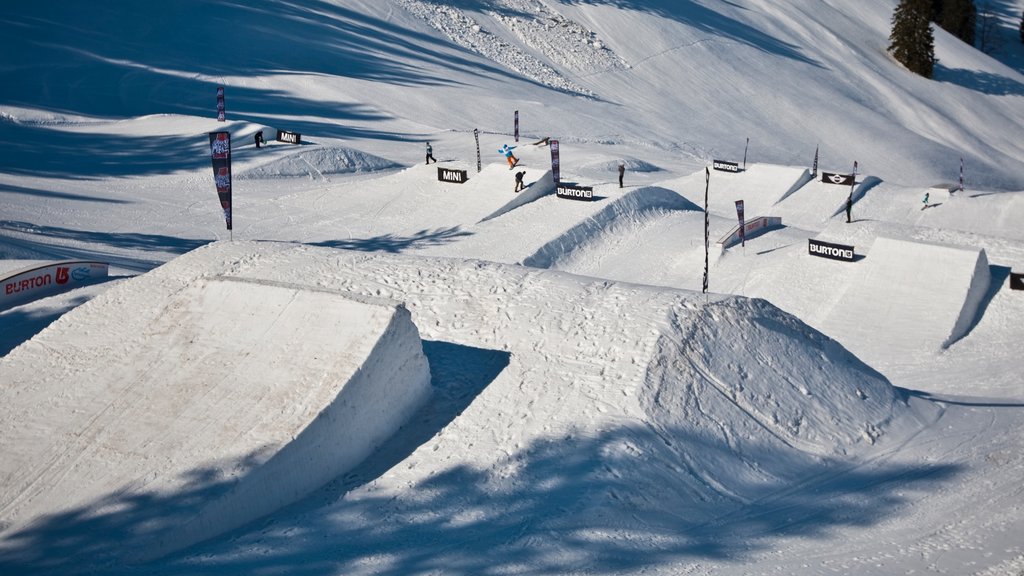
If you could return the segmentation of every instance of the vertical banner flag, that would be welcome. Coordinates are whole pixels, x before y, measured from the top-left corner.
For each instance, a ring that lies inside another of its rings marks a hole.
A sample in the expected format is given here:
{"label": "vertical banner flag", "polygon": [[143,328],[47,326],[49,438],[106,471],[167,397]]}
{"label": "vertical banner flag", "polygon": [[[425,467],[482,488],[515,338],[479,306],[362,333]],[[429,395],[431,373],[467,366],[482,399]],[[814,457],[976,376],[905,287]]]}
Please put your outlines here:
{"label": "vertical banner flag", "polygon": [[741,240],[741,245],[745,248],[745,229],[744,206],[744,200],[736,200],[735,203],[739,225],[739,236]]}
{"label": "vertical banner flag", "polygon": [[819,148],[817,145],[813,161],[812,170],[812,179],[817,179],[818,166],[819,160]]}
{"label": "vertical banner flag", "polygon": [[473,130],[474,136],[476,143],[477,169],[478,173],[482,171],[482,166],[480,146],[479,139],[479,132],[478,128]]}
{"label": "vertical banner flag", "polygon": [[217,120],[222,122],[225,121],[225,102],[224,87],[220,85],[217,89]]}
{"label": "vertical banner flag", "polygon": [[518,143],[519,141],[519,112],[520,111],[516,110],[514,116],[514,141]]}
{"label": "vertical banner flag", "polygon": [[964,161],[962,156],[960,159],[960,164],[959,187],[959,192],[963,193],[964,189]]}
{"label": "vertical banner flag", "polygon": [[856,180],[858,171],[858,162],[855,160],[853,167],[851,183],[850,197],[851,195],[851,198],[856,184]]}
{"label": "vertical banner flag", "polygon": [[708,194],[710,175],[710,169],[706,167],[706,184],[705,193],[704,212],[705,216],[704,221],[704,235],[705,261],[702,292],[707,294],[709,283],[708,279],[709,267],[709,223],[708,200]]}
{"label": "vertical banner flag", "polygon": [[746,140],[745,148],[743,158],[743,168],[745,172],[746,166],[747,154],[747,150],[749,146],[749,137],[747,137]]}
{"label": "vertical banner flag", "polygon": [[560,182],[560,169],[559,146],[558,140],[549,140],[549,145],[551,153],[552,173],[553,179],[557,187]]}
{"label": "vertical banner flag", "polygon": [[220,131],[209,133],[212,161],[215,183],[219,200],[226,220],[227,230],[232,230],[231,197],[231,171],[230,138],[229,132]]}

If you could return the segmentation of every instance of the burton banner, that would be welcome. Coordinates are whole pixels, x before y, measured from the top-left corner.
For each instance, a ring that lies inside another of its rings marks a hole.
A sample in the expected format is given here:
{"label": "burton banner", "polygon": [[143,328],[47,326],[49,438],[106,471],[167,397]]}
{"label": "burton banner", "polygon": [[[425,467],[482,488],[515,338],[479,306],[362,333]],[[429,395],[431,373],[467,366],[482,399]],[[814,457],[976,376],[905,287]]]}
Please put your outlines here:
{"label": "burton banner", "polygon": [[558,140],[549,140],[549,145],[551,153],[552,174],[556,187],[560,182],[560,169],[559,146]]}
{"label": "burton banner", "polygon": [[230,135],[228,131],[209,132],[212,163],[215,183],[219,200],[224,213],[227,229],[232,231],[231,197],[232,193],[231,182],[231,172]]}
{"label": "burton banner", "polygon": [[217,120],[222,122],[225,121],[225,98],[224,87],[221,86],[217,88]]}

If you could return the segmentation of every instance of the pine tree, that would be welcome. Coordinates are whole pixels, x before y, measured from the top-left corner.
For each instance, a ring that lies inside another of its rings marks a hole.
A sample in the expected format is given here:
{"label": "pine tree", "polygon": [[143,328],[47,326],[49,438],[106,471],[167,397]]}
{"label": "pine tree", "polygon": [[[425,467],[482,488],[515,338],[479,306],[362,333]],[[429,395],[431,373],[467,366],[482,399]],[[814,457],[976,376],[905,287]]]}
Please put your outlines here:
{"label": "pine tree", "polygon": [[944,0],[941,11],[937,16],[935,21],[945,30],[956,36],[965,42],[973,46],[975,42],[975,32],[977,20],[977,10],[973,0]]}
{"label": "pine tree", "polygon": [[889,51],[896,60],[913,72],[927,78],[932,77],[936,60],[934,54],[934,36],[930,21],[932,5],[930,0],[901,0],[893,15]]}

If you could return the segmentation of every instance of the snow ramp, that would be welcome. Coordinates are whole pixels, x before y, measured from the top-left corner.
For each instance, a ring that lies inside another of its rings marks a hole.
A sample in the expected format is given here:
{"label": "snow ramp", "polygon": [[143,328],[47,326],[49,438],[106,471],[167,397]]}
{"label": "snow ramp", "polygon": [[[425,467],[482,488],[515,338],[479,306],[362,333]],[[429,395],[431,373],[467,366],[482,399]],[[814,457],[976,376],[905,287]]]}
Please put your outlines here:
{"label": "snow ramp", "polygon": [[[417,329],[405,307],[393,301],[278,283],[210,277],[187,281],[161,277],[160,269],[114,288],[68,314],[0,362],[0,563],[27,566],[44,564],[57,556],[72,564],[76,553],[88,564],[152,559],[217,535],[294,502],[354,467],[390,436],[430,397],[430,374]],[[62,550],[54,519],[63,517],[95,526],[92,545],[68,544]],[[137,315],[123,315],[124,309],[147,311]],[[31,370],[31,366],[48,365],[46,373]]]}
{"label": "snow ramp", "polygon": [[852,351],[875,365],[885,358],[906,357],[947,347],[967,334],[978,316],[981,304],[989,288],[991,275],[985,250],[907,241],[880,237],[875,240],[866,258],[856,265],[864,267],[853,279],[822,325],[826,333],[843,335],[844,344]]}
{"label": "snow ramp", "polygon": [[784,197],[772,208],[770,214],[783,217],[784,224],[810,230],[820,230],[831,219],[845,212],[846,199],[852,194],[853,202],[857,202],[872,188],[882,182],[876,177],[868,176],[853,186],[839,185],[823,182],[820,178],[816,180],[808,180],[805,184]]}
{"label": "snow ramp", "polygon": [[833,340],[763,300],[732,297],[705,305],[675,308],[660,335],[638,395],[649,423],[657,429],[690,477],[690,486],[705,502],[724,497],[731,501],[751,502],[791,482],[830,459],[874,444],[882,434],[918,420],[901,418],[912,414],[906,399],[887,380]]}
{"label": "snow ramp", "polygon": [[691,201],[703,207],[705,184],[708,189],[708,209],[710,213],[735,218],[736,214],[735,202],[743,199],[745,215],[775,215],[771,208],[778,202],[788,196],[808,182],[811,178],[808,170],[804,168],[764,164],[753,164],[748,168],[737,173],[715,170],[710,171],[710,182],[705,182],[705,173],[702,171],[664,185],[677,190]]}

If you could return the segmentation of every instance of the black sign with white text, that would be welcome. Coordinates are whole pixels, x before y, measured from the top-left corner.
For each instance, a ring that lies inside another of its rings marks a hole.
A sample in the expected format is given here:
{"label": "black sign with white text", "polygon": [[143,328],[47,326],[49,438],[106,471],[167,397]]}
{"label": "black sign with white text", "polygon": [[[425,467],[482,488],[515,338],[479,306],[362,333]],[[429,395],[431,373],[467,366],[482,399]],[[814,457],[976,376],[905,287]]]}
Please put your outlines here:
{"label": "black sign with white text", "polygon": [[825,172],[822,172],[822,182],[832,184],[849,186],[854,184],[855,180],[855,176],[851,174],[841,174]]}
{"label": "black sign with white text", "polygon": [[439,167],[437,169],[437,181],[457,183],[465,183],[468,179],[468,174],[466,170],[457,170]]}
{"label": "black sign with white text", "polygon": [[713,160],[713,169],[720,171],[724,171],[738,173],[740,170],[739,164],[734,162],[723,161],[717,160]]}
{"label": "black sign with white text", "polygon": [[1010,273],[1010,288],[1013,290],[1024,290],[1024,273]]}
{"label": "black sign with white text", "polygon": [[556,195],[560,198],[585,201],[593,201],[593,187],[587,186],[580,186],[565,184],[559,184],[556,189]]}
{"label": "black sign with white text", "polygon": [[293,144],[301,144],[301,134],[282,130],[277,130],[277,134],[276,137],[277,141]]}
{"label": "black sign with white text", "polygon": [[820,257],[850,262],[855,260],[854,246],[849,246],[829,243],[813,239],[808,239],[809,245],[809,254]]}

